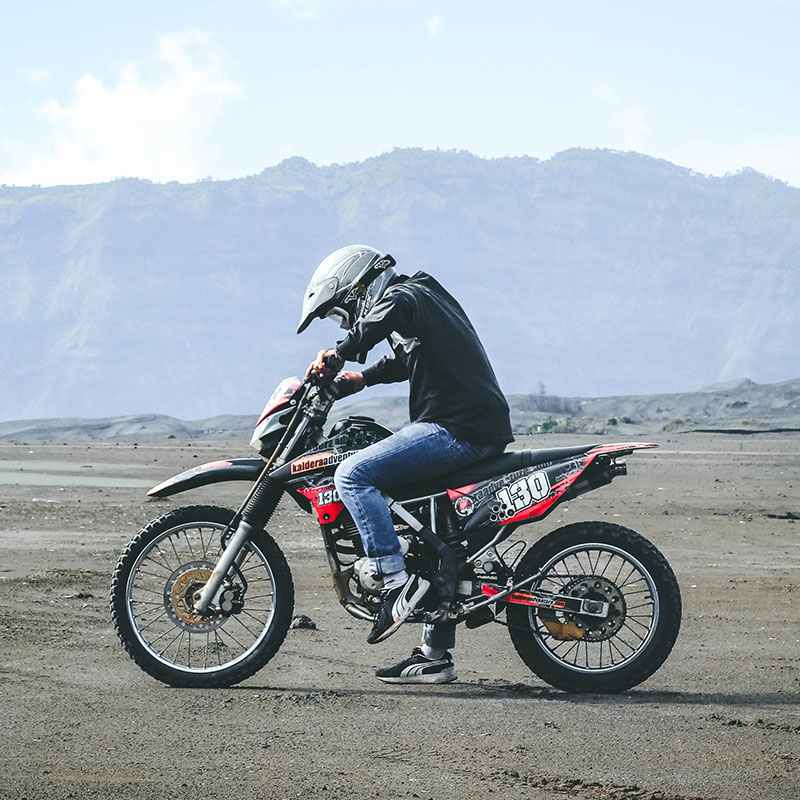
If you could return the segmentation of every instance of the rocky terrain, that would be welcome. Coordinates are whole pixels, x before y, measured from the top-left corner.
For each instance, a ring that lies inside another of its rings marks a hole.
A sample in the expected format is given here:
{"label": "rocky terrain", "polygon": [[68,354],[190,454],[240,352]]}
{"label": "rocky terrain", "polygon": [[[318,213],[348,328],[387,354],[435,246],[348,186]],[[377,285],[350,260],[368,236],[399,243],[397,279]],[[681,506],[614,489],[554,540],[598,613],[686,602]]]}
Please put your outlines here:
{"label": "rocky terrain", "polygon": [[[800,379],[772,384],[757,384],[746,378],[685,393],[595,398],[562,398],[545,394],[509,396],[513,430],[519,434],[545,432],[556,426],[556,432],[578,432],[595,435],[642,435],[670,431],[684,431],[708,428],[740,433],[781,428],[800,428]],[[0,422],[0,441],[46,440],[59,442],[92,441],[214,440],[236,437],[249,438],[258,417],[254,415],[226,415],[190,422],[154,414],[94,419],[55,419]],[[408,421],[406,397],[371,397],[367,391],[364,399],[340,403],[333,415],[365,414],[394,429]]]}
{"label": "rocky terrain", "polygon": [[[681,586],[684,608],[682,629],[671,657],[646,683],[622,695],[568,695],[552,689],[527,670],[499,624],[461,632],[455,653],[459,682],[422,687],[389,686],[374,680],[373,669],[403,657],[418,640],[419,629],[409,624],[379,647],[365,645],[366,627],[338,607],[316,525],[295,506],[282,503],[269,529],[287,556],[296,584],[295,612],[311,617],[317,630],[293,629],[276,657],[243,685],[223,690],[174,690],[142,674],[121,648],[111,625],[107,600],[111,573],[121,550],[142,524],[176,506],[203,503],[237,506],[244,484],[210,487],[163,501],[145,501],[146,488],[187,467],[247,452],[246,438],[211,442],[161,441],[0,444],[0,709],[3,721],[0,796],[9,800],[66,798],[132,800],[166,797],[339,798],[353,800],[504,798],[511,800],[795,800],[800,794],[800,491],[800,433],[779,433],[740,437],[662,432],[659,450],[631,455],[628,476],[561,507],[544,521],[518,530],[528,542],[561,525],[582,520],[608,520],[636,529],[652,540],[672,563]],[[515,446],[544,447],[579,443],[581,436],[548,434],[520,439]]]}

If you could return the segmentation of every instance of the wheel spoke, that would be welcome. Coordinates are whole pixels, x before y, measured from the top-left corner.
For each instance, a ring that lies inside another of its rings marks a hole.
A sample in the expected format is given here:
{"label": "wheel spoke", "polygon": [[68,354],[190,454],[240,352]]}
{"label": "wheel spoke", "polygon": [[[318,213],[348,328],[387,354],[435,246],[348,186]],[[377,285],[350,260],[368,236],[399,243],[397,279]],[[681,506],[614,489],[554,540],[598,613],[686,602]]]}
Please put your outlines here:
{"label": "wheel spoke", "polygon": [[579,555],[578,552],[573,553],[573,557],[578,564],[579,574],[584,574],[587,572],[584,568]]}
{"label": "wheel spoke", "polygon": [[233,615],[229,618],[236,622],[248,632],[252,636],[257,639],[257,634],[254,634],[252,630],[249,629],[245,623],[241,620],[240,615]]}
{"label": "wheel spoke", "polygon": [[230,637],[242,650],[248,649],[243,645],[238,640],[232,633],[228,628],[219,628],[220,634],[224,634]]}
{"label": "wheel spoke", "polygon": [[168,539],[177,560],[177,564],[180,565],[182,560],[176,548],[173,536],[169,536]]}
{"label": "wheel spoke", "polygon": [[248,572],[261,568],[263,568],[263,565],[259,563],[246,568],[247,569],[242,569],[240,566],[240,572],[245,573],[243,572]]}
{"label": "wheel spoke", "polygon": [[164,562],[154,557],[152,550],[148,555],[146,561],[152,563],[153,565],[165,570],[169,574],[173,573],[173,569],[166,563],[166,559]]}
{"label": "wheel spoke", "polygon": [[650,627],[638,621],[639,620],[634,617],[630,616],[626,619],[629,619],[635,624],[645,629],[645,631],[649,631]]}
{"label": "wheel spoke", "polygon": [[611,653],[612,666],[615,662],[614,661],[613,651],[616,651],[620,658],[624,660],[624,656],[620,650],[613,641],[612,639],[609,639],[609,649]]}
{"label": "wheel spoke", "polygon": [[[246,609],[242,609],[241,613],[245,614],[259,624],[262,625],[264,624],[264,620],[258,618],[251,613]],[[250,609],[256,611],[262,611],[266,612],[269,609]]]}
{"label": "wheel spoke", "polygon": [[[160,634],[155,638],[149,641],[151,646],[166,636],[172,630],[168,629]],[[175,638],[176,638],[180,635],[180,631],[179,631]],[[161,651],[160,655],[164,652]],[[169,647],[169,645],[166,646]]]}
{"label": "wheel spoke", "polygon": [[154,578],[158,580],[163,580],[163,577],[146,571],[144,570],[139,570],[139,574],[142,575],[146,575]]}
{"label": "wheel spoke", "polygon": [[[206,560],[207,550],[207,545],[203,537],[203,531],[202,527],[198,529],[202,551],[202,560]],[[213,535],[212,533],[209,537],[209,545]]]}
{"label": "wheel spoke", "polygon": [[187,543],[191,557],[192,560],[195,560],[195,557],[194,552],[189,539],[188,533],[187,529],[182,532],[184,533],[184,537]]}
{"label": "wheel spoke", "polygon": [[140,633],[141,633],[147,629],[156,622],[161,619],[165,616],[167,616],[168,613],[165,608],[163,611],[150,620],[148,620],[144,626],[137,626]]}
{"label": "wheel spoke", "polygon": [[529,609],[528,616],[535,641],[556,662],[579,672],[615,671],[626,665],[646,647],[653,635],[659,605],[654,581],[637,560],[613,545],[594,545],[589,547],[578,544],[567,549],[542,566],[542,578],[532,587],[571,595],[577,598],[606,601],[617,611],[602,622],[577,615],[558,612],[554,620],[577,624],[584,630],[580,639],[557,639]]}
{"label": "wheel spoke", "polygon": [[612,562],[612,559],[611,554],[608,554],[608,557],[605,565],[602,571],[602,572],[599,573],[599,577],[604,577],[607,570]]}
{"label": "wheel spoke", "polygon": [[163,592],[158,591],[151,589],[147,587],[136,585],[134,584],[133,588],[138,590],[145,591],[159,596],[163,596]]}
{"label": "wheel spoke", "polygon": [[223,646],[225,646],[221,640],[219,636],[217,631],[215,629],[214,633],[215,639],[215,649],[217,653],[218,663],[220,667],[222,666],[221,657],[220,653]]}

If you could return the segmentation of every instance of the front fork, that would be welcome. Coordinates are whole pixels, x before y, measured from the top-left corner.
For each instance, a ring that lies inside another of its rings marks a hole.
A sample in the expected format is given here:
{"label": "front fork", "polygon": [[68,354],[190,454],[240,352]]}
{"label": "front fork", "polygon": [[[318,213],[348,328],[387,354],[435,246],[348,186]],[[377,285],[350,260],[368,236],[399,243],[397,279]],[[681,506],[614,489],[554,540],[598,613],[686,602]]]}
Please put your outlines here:
{"label": "front fork", "polygon": [[240,567],[247,554],[245,545],[259,530],[263,529],[277,506],[283,491],[283,485],[266,473],[271,465],[267,464],[231,523],[238,521],[235,530],[205,585],[193,595],[194,612],[199,615],[206,615],[209,610],[216,610],[225,587],[226,578],[233,567]]}
{"label": "front fork", "polygon": [[200,615],[205,615],[209,608],[218,608],[220,597],[225,587],[225,579],[234,564],[240,566],[246,556],[245,544],[251,538],[255,531],[254,527],[244,520],[241,520],[222,555],[203,588],[195,593],[193,599],[195,612]]}

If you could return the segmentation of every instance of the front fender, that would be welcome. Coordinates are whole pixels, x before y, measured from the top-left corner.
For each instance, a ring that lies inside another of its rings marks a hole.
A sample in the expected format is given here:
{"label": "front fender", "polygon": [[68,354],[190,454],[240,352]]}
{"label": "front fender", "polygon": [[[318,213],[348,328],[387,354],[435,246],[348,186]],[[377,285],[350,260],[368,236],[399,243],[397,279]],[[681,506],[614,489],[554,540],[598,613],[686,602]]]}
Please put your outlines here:
{"label": "front fender", "polygon": [[233,459],[206,463],[172,477],[149,490],[147,494],[151,497],[163,498],[192,489],[211,484],[237,480],[254,482],[262,472],[266,462],[259,458],[247,458],[245,459]]}

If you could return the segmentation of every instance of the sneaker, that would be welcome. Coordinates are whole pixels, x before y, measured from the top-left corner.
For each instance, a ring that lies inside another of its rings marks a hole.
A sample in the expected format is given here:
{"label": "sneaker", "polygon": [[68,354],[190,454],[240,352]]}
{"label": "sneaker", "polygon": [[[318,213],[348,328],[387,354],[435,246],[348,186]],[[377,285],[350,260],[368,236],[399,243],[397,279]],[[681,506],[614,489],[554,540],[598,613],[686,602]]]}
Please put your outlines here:
{"label": "sneaker", "polygon": [[452,655],[447,651],[441,659],[428,659],[423,654],[421,648],[415,646],[410,657],[393,666],[377,669],[375,674],[381,681],[389,683],[442,683],[455,681],[457,677]]}
{"label": "sneaker", "polygon": [[430,582],[412,574],[405,584],[391,589],[381,591],[381,607],[376,616],[373,627],[367,638],[368,644],[373,644],[384,640],[394,633],[411,613],[430,587]]}

